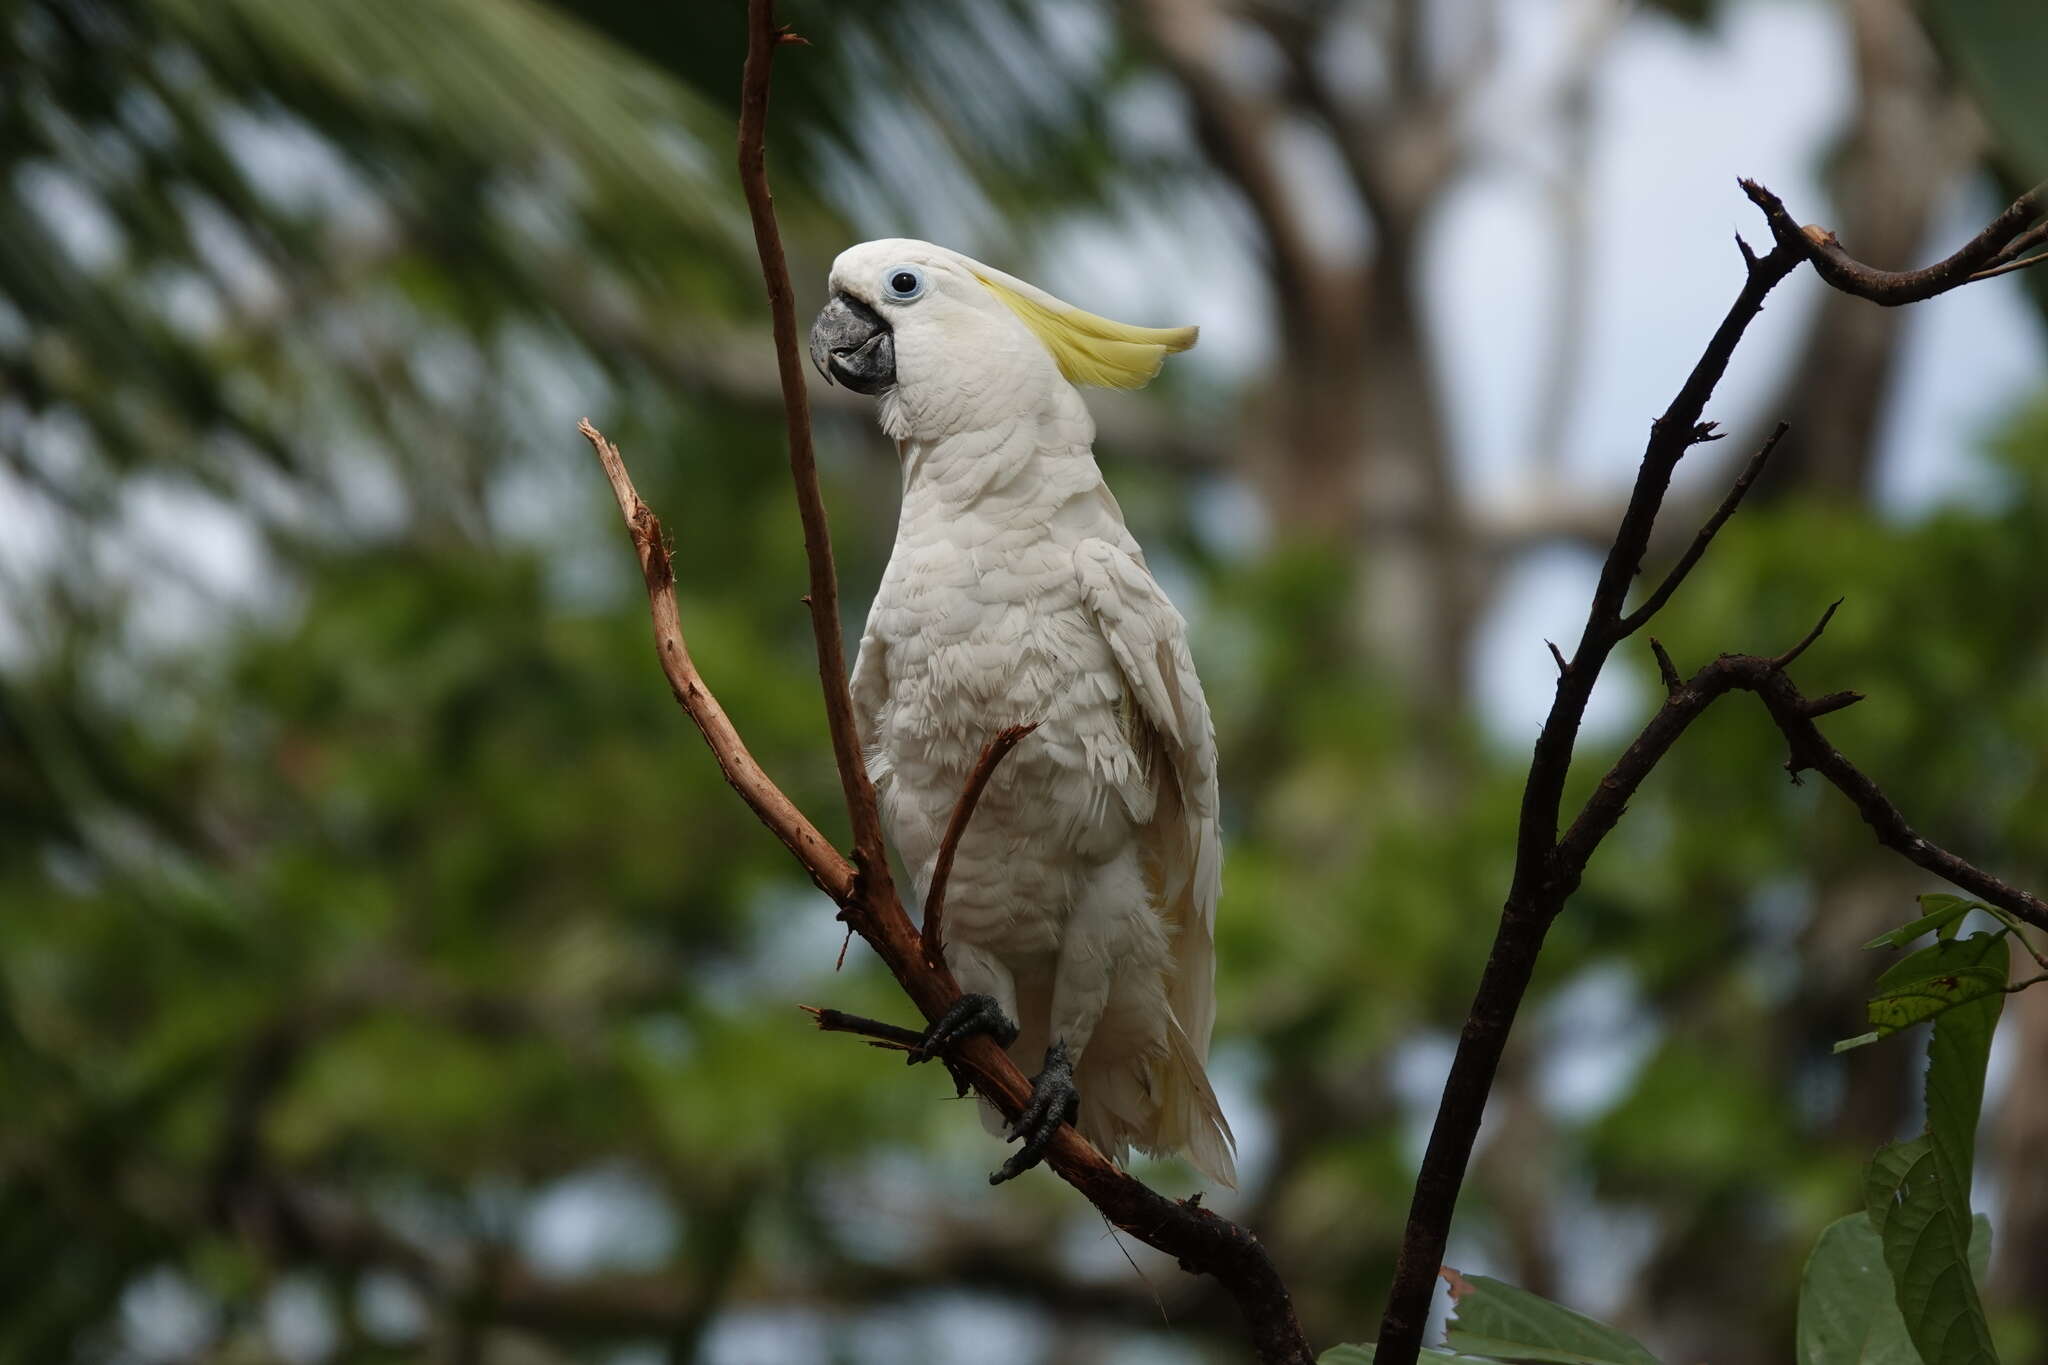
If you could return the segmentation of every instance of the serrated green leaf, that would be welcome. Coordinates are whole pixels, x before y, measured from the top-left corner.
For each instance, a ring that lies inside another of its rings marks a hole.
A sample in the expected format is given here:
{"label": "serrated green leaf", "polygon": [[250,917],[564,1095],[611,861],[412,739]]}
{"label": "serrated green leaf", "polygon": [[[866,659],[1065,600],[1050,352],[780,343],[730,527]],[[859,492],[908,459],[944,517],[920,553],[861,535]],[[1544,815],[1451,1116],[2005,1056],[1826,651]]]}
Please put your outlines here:
{"label": "serrated green leaf", "polygon": [[[1927,1365],[1985,1365],[1996,1361],[1970,1261],[1975,1234],[1969,1204],[1974,1144],[1991,1041],[2001,1007],[2009,952],[2002,931],[1939,944],[1914,955],[1880,979],[1880,989],[1897,995],[1934,985],[1954,996],[1973,989],[1972,982],[1995,978],[1996,985],[1950,1001],[1938,1014],[1930,1043],[1926,1095],[1927,1132],[1912,1142],[1887,1146],[1874,1156],[1865,1178],[1868,1219],[1879,1238],[1905,1332]],[[1939,980],[1924,977],[1930,967],[1943,974]]]}
{"label": "serrated green leaf", "polygon": [[1969,1266],[1970,1219],[1955,1219],[1956,1196],[1941,1176],[1931,1141],[1927,1137],[1885,1149],[1883,1166],[1873,1162],[1873,1177],[1882,1169],[1888,1178],[1871,1180],[1869,1216],[1879,1230],[1885,1263],[1890,1271],[1896,1304],[1906,1331],[1926,1365],[1996,1365],[1997,1359]]}
{"label": "serrated green leaf", "polygon": [[1979,908],[1979,903],[1969,899],[1943,893],[1929,893],[1918,898],[1924,913],[1917,919],[1864,943],[1864,949],[1901,948],[1932,929],[1942,940],[1952,937],[1958,924],[1972,909]]}
{"label": "serrated green leaf", "polygon": [[[1961,1005],[2002,994],[2006,981],[2005,953],[2002,934],[1977,933],[1966,939],[1938,942],[1903,959],[1880,976],[1866,1008],[1867,1017],[1879,1038],[1943,1015]],[[1869,1040],[1852,1039],[1837,1045],[1837,1052]]]}
{"label": "serrated green leaf", "polygon": [[1985,1074],[1994,1032],[2002,1010],[2010,951],[2001,936],[1976,935],[1955,947],[1958,956],[1974,951],[1979,959],[1968,970],[1986,973],[1997,980],[1997,988],[1949,1009],[1937,1019],[1930,1044],[1925,1099],[1927,1130],[1945,1179],[1952,1183],[1965,1219],[1971,1182],[1976,1132],[1980,1115]]}
{"label": "serrated green leaf", "polygon": [[[1882,1239],[1866,1211],[1839,1219],[1824,1230],[1803,1272],[1798,1312],[1795,1359],[1802,1365],[1923,1365],[1898,1309],[1891,1274],[1884,1258]],[[1988,1262],[1990,1239],[1989,1220],[1980,1216],[1973,1223],[1968,1260],[1979,1278]]]}
{"label": "serrated green leaf", "polygon": [[1798,1309],[1795,1358],[1803,1365],[1922,1365],[1899,1311],[1880,1236],[1867,1211],[1839,1219],[1822,1232],[1803,1274]]}
{"label": "serrated green leaf", "polygon": [[1454,1304],[1452,1320],[1447,1326],[1445,1344],[1459,1353],[1513,1361],[1555,1362],[1559,1365],[1658,1365],[1656,1358],[1626,1333],[1529,1292],[1484,1276],[1464,1276],[1446,1269]]}

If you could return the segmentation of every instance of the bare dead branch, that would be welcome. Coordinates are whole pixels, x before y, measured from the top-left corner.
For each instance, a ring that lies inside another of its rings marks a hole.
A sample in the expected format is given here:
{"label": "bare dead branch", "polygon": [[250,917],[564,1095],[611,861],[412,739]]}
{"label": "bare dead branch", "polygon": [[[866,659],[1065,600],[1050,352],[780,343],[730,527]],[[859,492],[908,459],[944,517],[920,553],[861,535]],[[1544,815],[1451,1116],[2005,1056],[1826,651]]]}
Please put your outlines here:
{"label": "bare dead branch", "polygon": [[[1558,846],[1559,863],[1574,874],[1582,871],[1600,842],[1617,823],[1629,800],[1687,727],[1718,698],[1734,691],[1755,692],[1789,745],[1788,772],[1817,771],[1852,800],[1881,843],[1926,870],[2037,927],[2048,928],[2048,904],[1918,835],[1878,785],[1830,745],[1814,724],[1814,718],[1861,700],[1859,693],[1839,692],[1815,699],[1806,698],[1784,672],[1790,652],[1780,656],[1723,655],[1704,666],[1671,695],[1605,775]],[[1818,626],[1797,649],[1819,636]]]}
{"label": "bare dead branch", "polygon": [[1798,249],[1781,243],[1762,258],[1746,250],[1743,287],[1675,398],[1653,425],[1628,504],[1607,555],[1570,669],[1560,677],[1551,708],[1534,747],[1519,818],[1515,867],[1495,939],[1461,1035],[1418,1176],[1376,1349],[1382,1365],[1414,1365],[1451,1222],[1495,1073],[1550,924],[1578,883],[1558,857],[1557,832],[1563,790],[1584,711],[1608,655],[1627,633],[1622,607],[1645,551],[1678,461],[1690,447],[1716,434],[1701,416],[1736,346],[1771,290],[1804,258]]}
{"label": "bare dead branch", "polygon": [[988,740],[964,783],[941,839],[923,909],[921,936],[925,963],[934,968],[943,963],[943,918],[946,890],[957,849],[984,789],[1000,762],[1027,736],[1038,727],[1035,723],[1007,726]]}
{"label": "bare dead branch", "polygon": [[1660,679],[1666,689],[1667,695],[1677,692],[1684,685],[1667,650],[1655,637],[1651,637],[1649,643],[1658,666]]}
{"label": "bare dead branch", "polygon": [[1991,278],[2029,268],[2048,260],[2048,252],[2043,252],[2032,256],[2004,261],[1998,265],[1975,272],[1968,278],[1973,282]]}
{"label": "bare dead branch", "polygon": [[2048,926],[2048,905],[1920,837],[1878,787],[1821,737],[1813,718],[1857,701],[1852,692],[1808,700],[1784,672],[1820,635],[1838,605],[1831,606],[1805,639],[1776,658],[1725,655],[1684,683],[1660,643],[1651,641],[1668,699],[1596,788],[1562,840],[1557,834],[1562,792],[1587,702],[1611,649],[1665,603],[1736,507],[1779,437],[1767,441],[1674,569],[1634,615],[1622,615],[1625,593],[1647,546],[1678,460],[1690,446],[1716,435],[1701,414],[1736,346],[1771,289],[1805,259],[1834,287],[1883,303],[1906,303],[1957,287],[2025,232],[2048,200],[2048,185],[2028,193],[1949,260],[1922,271],[1888,274],[1855,263],[1826,232],[1799,230],[1775,196],[1749,180],[1742,186],[1770,220],[1775,247],[1761,258],[1737,237],[1747,271],[1744,286],[1676,398],[1656,422],[1595,591],[1585,628],[1534,748],[1520,816],[1515,869],[1496,936],[1462,1033],[1419,1173],[1376,1350],[1379,1365],[1414,1365],[1455,1205],[1500,1058],[1549,926],[1579,885],[1587,860],[1621,816],[1631,795],[1688,726],[1717,697],[1737,688],[1756,692],[1790,745],[1789,771],[1819,771],[1851,799],[1883,845],[1963,889],[2036,925]]}
{"label": "bare dead branch", "polygon": [[839,616],[837,583],[828,523],[817,479],[807,392],[789,274],[766,174],[766,125],[774,52],[792,36],[774,24],[772,0],[750,0],[747,53],[744,65],[738,145],[738,163],[769,302],[785,411],[789,454],[810,573],[809,604],[827,720],[853,834],[855,865],[867,881],[886,883],[890,876],[875,794],[865,766],[852,709]]}
{"label": "bare dead branch", "polygon": [[2002,254],[2048,211],[2048,182],[2037,186],[2015,201],[1974,238],[1944,260],[1921,269],[1895,272],[1873,269],[1848,254],[1831,230],[1816,226],[1800,227],[1776,195],[1751,179],[1739,182],[1746,195],[1764,212],[1778,247],[1795,249],[1811,262],[1822,279],[1835,289],[1890,307],[1924,300],[1971,282],[1986,268],[2011,259]]}
{"label": "bare dead branch", "polygon": [[2017,236],[1992,257],[1986,269],[1978,271],[1974,278],[1985,278],[2009,265],[2024,253],[2048,243],[2048,218],[2044,218]]}
{"label": "bare dead branch", "polygon": [[1780,671],[1786,668],[1810,647],[1823,633],[1844,600],[1838,598],[1827,607],[1813,628],[1795,645],[1772,661],[1775,668]]}
{"label": "bare dead branch", "polygon": [[1720,529],[1739,506],[1788,429],[1782,421],[1751,457],[1720,504],[1660,584],[1642,604],[1621,623],[1622,637],[1633,634],[1662,608],[1700,559]]}
{"label": "bare dead branch", "polygon": [[867,1038],[875,1046],[907,1052],[922,1047],[923,1035],[917,1031],[831,1008],[805,1005],[798,1007],[811,1016],[821,1031],[850,1033]]}
{"label": "bare dead branch", "polygon": [[681,630],[671,562],[657,517],[638,495],[618,449],[585,418],[578,426],[601,462],[638,555],[649,599],[658,656],[676,699],[701,732],[728,783],[803,866],[820,889],[842,905],[853,892],[854,868],[761,769],[694,665]]}
{"label": "bare dead branch", "polygon": [[[840,907],[842,919],[873,948],[926,1019],[936,1019],[961,993],[944,961],[929,962],[889,875],[877,811],[855,732],[837,616],[836,578],[817,482],[790,288],[765,173],[765,122],[772,55],[788,37],[775,23],[772,0],[750,0],[748,53],[742,98],[740,161],[773,314],[794,474],[811,571],[810,602],[827,714],[855,833],[855,858],[850,865],[761,773],[688,659],[674,602],[673,577],[656,518],[634,493],[619,452],[586,423],[583,429],[605,466],[642,561],[662,664],[679,701],[704,733],[729,780]],[[1046,1154],[1046,1164],[1089,1199],[1111,1224],[1175,1258],[1188,1273],[1215,1275],[1239,1307],[1258,1360],[1273,1365],[1312,1365],[1286,1286],[1263,1248],[1248,1231],[1191,1201],[1171,1201],[1116,1167],[1070,1126],[1061,1127]],[[956,1048],[948,1066],[1007,1117],[1016,1118],[1029,1100],[1031,1085],[992,1039],[978,1035]]]}

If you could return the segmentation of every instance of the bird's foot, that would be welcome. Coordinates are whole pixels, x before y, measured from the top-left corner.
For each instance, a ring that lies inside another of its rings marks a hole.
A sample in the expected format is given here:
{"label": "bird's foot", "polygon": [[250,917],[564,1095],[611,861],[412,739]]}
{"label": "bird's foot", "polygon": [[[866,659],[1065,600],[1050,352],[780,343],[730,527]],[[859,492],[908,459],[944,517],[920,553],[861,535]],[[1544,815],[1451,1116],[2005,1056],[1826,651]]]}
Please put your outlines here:
{"label": "bird's foot", "polygon": [[[936,1021],[929,1026],[918,1045],[907,1052],[907,1064],[913,1065],[936,1058],[947,1060],[943,1055],[958,1043],[978,1033],[988,1034],[1006,1049],[1018,1036],[1019,1026],[1007,1017],[996,1000],[985,994],[968,993],[963,995]],[[960,1093],[964,1095],[968,1087],[963,1075],[948,1062],[948,1068],[953,1074]]]}
{"label": "bird's foot", "polygon": [[1062,1124],[1073,1122],[1078,1114],[1079,1094],[1074,1084],[1072,1063],[1064,1043],[1056,1042],[1048,1049],[1043,1070],[1034,1078],[1032,1095],[1023,1112],[1009,1130],[1006,1140],[1013,1142],[1023,1139],[1023,1146],[989,1177],[991,1185],[1008,1181],[1039,1163],[1045,1150]]}

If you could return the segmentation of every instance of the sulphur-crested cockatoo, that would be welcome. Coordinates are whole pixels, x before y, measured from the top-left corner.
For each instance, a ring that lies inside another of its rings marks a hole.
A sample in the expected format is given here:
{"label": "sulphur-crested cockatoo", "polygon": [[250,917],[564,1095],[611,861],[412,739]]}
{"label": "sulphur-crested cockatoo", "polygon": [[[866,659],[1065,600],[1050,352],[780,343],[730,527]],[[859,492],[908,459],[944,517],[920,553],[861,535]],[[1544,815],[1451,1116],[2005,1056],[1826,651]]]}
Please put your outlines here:
{"label": "sulphur-crested cockatoo", "polygon": [[1063,1120],[1113,1157],[1178,1151],[1217,1182],[1234,1184],[1233,1139],[1204,1070],[1214,1016],[1213,924],[1221,876],[1213,722],[1188,649],[1185,622],[1153,578],[1091,453],[1095,426],[1075,386],[1141,387],[1168,354],[1194,344],[1196,328],[1144,329],[1099,318],[959,253],[920,241],[890,238],[852,247],[835,260],[828,303],[811,329],[811,357],[826,378],[879,399],[880,424],[901,453],[903,492],[897,539],[860,643],[852,694],[886,825],[923,898],[952,808],[987,739],[1010,723],[1038,724],[995,773],[958,848],[944,905],[945,957],[966,996],[926,1033],[920,1061],[974,1030],[993,1033],[1026,1071],[1042,1056],[1031,1105],[1009,1137],[1025,1143],[991,1179],[1000,1182],[1035,1164]]}

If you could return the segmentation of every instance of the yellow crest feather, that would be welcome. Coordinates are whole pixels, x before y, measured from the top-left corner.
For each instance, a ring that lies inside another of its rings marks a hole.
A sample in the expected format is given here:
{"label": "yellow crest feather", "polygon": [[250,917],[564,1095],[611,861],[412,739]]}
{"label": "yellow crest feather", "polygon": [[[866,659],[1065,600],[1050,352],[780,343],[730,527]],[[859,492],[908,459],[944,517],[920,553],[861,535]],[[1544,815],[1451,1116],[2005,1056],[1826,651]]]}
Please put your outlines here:
{"label": "yellow crest feather", "polygon": [[1119,323],[1054,300],[1049,296],[1033,297],[1006,280],[978,270],[972,273],[1044,343],[1063,375],[1072,384],[1124,389],[1139,389],[1157,375],[1166,354],[1184,351],[1195,345],[1198,327],[1151,328]]}

